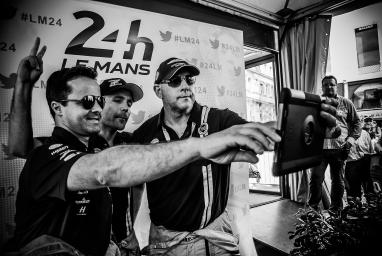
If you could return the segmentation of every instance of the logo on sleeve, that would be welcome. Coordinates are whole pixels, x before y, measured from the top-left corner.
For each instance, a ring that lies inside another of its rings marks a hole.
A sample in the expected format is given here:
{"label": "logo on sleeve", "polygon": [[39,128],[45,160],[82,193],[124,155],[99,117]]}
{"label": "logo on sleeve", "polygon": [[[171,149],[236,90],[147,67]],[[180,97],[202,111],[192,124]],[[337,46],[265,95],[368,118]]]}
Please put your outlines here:
{"label": "logo on sleeve", "polygon": [[57,148],[62,146],[64,144],[53,144],[49,146],[49,150],[53,150]]}
{"label": "logo on sleeve", "polygon": [[159,143],[159,139],[157,138],[155,138],[149,143],[154,144]]}

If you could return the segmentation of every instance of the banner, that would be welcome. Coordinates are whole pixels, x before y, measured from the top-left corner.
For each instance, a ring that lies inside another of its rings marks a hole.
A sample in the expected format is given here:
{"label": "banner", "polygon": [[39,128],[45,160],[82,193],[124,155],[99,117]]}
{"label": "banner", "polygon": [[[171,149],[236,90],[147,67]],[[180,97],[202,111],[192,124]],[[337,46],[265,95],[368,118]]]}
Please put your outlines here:
{"label": "banner", "polygon": [[[32,115],[34,136],[47,136],[51,134],[54,124],[49,112],[45,96],[46,80],[52,72],[63,67],[70,67],[76,65],[87,65],[95,68],[99,73],[98,82],[108,78],[118,77],[142,86],[144,98],[132,106],[132,113],[126,127],[126,131],[133,131],[146,120],[160,111],[162,101],[154,95],[153,86],[157,67],[164,60],[171,57],[177,57],[185,59],[198,67],[201,72],[194,87],[194,92],[199,103],[221,108],[229,108],[246,118],[246,106],[242,31],[166,15],[97,2],[81,1],[37,0],[14,3],[8,15],[1,18],[0,45],[0,95],[1,99],[0,114],[0,132],[2,147],[1,156],[1,186],[0,190],[1,218],[1,243],[12,235],[14,228],[15,199],[18,187],[18,176],[25,161],[8,156],[7,148],[9,112],[18,63],[23,57],[28,55],[36,36],[41,37],[41,45],[47,45],[47,51],[44,57],[44,72],[33,90]],[[248,164],[242,163],[233,165],[231,177],[230,198],[228,207],[235,212],[237,228],[242,230],[242,234],[247,234],[253,248],[251,232],[243,217],[248,216]],[[147,202],[145,201],[136,224],[137,235],[142,246],[146,246],[149,222]],[[248,252],[254,249],[249,247]]]}

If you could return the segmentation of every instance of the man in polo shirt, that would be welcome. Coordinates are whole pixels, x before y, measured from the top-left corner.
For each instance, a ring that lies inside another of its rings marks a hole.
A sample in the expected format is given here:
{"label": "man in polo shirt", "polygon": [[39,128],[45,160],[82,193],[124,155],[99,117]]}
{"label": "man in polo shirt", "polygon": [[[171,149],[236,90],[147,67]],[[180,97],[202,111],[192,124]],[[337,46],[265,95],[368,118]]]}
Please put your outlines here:
{"label": "man in polo shirt", "polygon": [[[227,201],[229,192],[230,165],[214,163],[208,160],[203,160],[188,164],[174,173],[147,183],[147,193],[150,212],[151,224],[149,241],[150,245],[146,248],[150,256],[159,253],[168,253],[172,255],[182,255],[184,251],[191,255],[239,255],[238,239],[232,232],[230,218],[226,210]],[[163,101],[163,107],[160,113],[146,121],[133,134],[133,139],[141,143],[150,143],[154,144],[159,142],[180,141],[194,137],[207,138],[224,129],[248,122],[229,109],[208,108],[197,103],[192,89],[195,82],[195,78],[200,72],[198,68],[179,58],[169,58],[160,64],[156,74],[154,89],[155,93]],[[261,127],[272,127],[272,123],[266,124],[255,124]],[[330,116],[332,126],[334,117]],[[325,104],[324,108],[333,109]],[[327,113],[321,113],[327,118]]]}
{"label": "man in polo shirt", "polygon": [[[230,128],[203,138],[191,138],[181,141],[151,145],[127,145],[115,146],[93,154],[89,142],[90,135],[99,133],[100,129],[101,110],[104,104],[94,70],[84,67],[76,67],[56,71],[48,78],[46,96],[50,111],[54,118],[55,126],[52,135],[45,144],[34,149],[28,157],[20,176],[16,207],[16,229],[14,237],[7,245],[7,251],[27,250],[35,255],[40,255],[47,250],[54,249],[50,246],[40,246],[48,241],[62,239],[61,245],[82,253],[86,255],[104,255],[108,249],[110,239],[112,203],[108,187],[129,187],[163,177],[195,161],[211,161],[218,164],[228,164],[235,161],[257,162],[256,154],[272,148],[274,143],[281,140],[273,128],[251,123]],[[37,81],[42,71],[42,58],[45,48],[38,52],[39,43],[35,43],[30,55],[20,62],[16,83],[32,87],[31,83]]]}
{"label": "man in polo shirt", "polygon": [[[143,91],[139,86],[133,83],[126,83],[123,79],[117,78],[105,79],[101,84],[101,94],[105,99],[105,105],[101,114],[100,128],[99,136],[93,136],[90,140],[90,147],[97,151],[112,146],[130,143],[131,133],[123,132],[131,112],[131,105],[143,97]],[[111,188],[113,203],[113,236],[120,248],[122,252],[133,254],[139,253],[139,245],[133,229],[133,222],[137,214],[139,208],[143,185],[138,185],[133,188]],[[15,87],[12,106],[11,105],[12,118],[10,119],[9,140],[10,153],[25,159],[32,149],[42,144],[47,137],[32,138],[33,133],[32,129],[30,113],[30,102],[33,86],[30,87],[25,84],[18,83]],[[38,80],[39,76],[35,76],[29,84],[33,85]],[[26,72],[26,67],[20,66],[20,71]],[[25,144],[28,141],[33,141],[33,143]],[[28,64],[28,62],[22,62],[22,64]],[[46,47],[42,49],[45,51]]]}

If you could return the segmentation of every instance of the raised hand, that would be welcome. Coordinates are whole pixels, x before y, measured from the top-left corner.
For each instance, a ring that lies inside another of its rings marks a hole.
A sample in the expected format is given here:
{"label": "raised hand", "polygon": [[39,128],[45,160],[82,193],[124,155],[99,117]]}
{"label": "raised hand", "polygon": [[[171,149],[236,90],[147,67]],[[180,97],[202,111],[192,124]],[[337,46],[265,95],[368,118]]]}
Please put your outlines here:
{"label": "raised hand", "polygon": [[44,45],[38,52],[40,44],[40,39],[41,38],[37,37],[31,50],[29,56],[23,58],[19,64],[18,70],[17,73],[17,78],[18,82],[20,82],[24,84],[28,84],[31,86],[35,85],[34,84],[39,78],[43,72],[43,57],[47,48]]}
{"label": "raised hand", "polygon": [[277,134],[275,128],[277,123],[273,122],[267,123],[249,123],[241,125],[236,125],[222,131],[215,133],[201,139],[209,141],[203,145],[201,152],[201,156],[214,162],[220,164],[228,164],[232,162],[246,162],[255,163],[258,161],[257,154],[261,154],[265,151],[269,151],[274,150],[274,143],[281,141],[281,137]]}

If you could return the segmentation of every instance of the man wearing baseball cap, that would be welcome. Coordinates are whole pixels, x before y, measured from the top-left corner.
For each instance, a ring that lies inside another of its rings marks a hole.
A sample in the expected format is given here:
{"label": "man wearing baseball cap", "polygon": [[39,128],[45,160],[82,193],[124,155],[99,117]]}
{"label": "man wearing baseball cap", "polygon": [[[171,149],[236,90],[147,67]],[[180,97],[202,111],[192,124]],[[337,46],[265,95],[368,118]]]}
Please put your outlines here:
{"label": "man wearing baseball cap", "polygon": [[[143,96],[143,91],[139,85],[132,83],[128,83],[124,80],[120,78],[110,78],[103,81],[100,85],[101,95],[105,98],[105,103],[101,113],[100,128],[99,136],[92,136],[89,141],[90,147],[95,149],[95,151],[100,151],[108,147],[118,145],[130,143],[131,134],[123,131],[130,115],[133,103],[139,101]],[[112,226],[114,238],[121,250],[130,253],[129,255],[134,255],[139,253],[139,245],[133,229],[133,222],[137,214],[140,203],[143,185],[139,185],[129,188],[110,188],[112,194],[113,206],[113,224]],[[9,139],[10,153],[20,157],[25,158],[32,149],[43,144],[46,139],[45,137],[34,138],[33,143],[25,144],[26,141],[31,141],[33,134],[31,121],[30,117],[25,120],[18,122],[26,124],[26,126],[18,125],[17,122],[20,116],[30,112],[30,104],[25,106],[26,111],[19,111],[12,106],[13,112],[13,118],[10,119]],[[15,90],[14,101],[23,102],[22,97],[23,94],[31,94],[32,90],[25,86]],[[56,84],[61,82],[63,76],[67,76],[67,72],[72,72],[69,68],[58,72],[49,79],[51,83]],[[30,127],[26,129],[21,127]],[[17,92],[23,91],[22,94]]]}
{"label": "man wearing baseball cap", "polygon": [[[56,124],[52,134],[43,145],[34,149],[28,158],[20,175],[16,206],[16,228],[14,236],[3,249],[11,255],[44,255],[58,253],[72,255],[86,255],[103,256],[114,251],[113,255],[119,255],[116,246],[110,241],[111,215],[113,206],[108,187],[129,187],[166,176],[192,162],[212,162],[221,165],[226,165],[235,161],[257,162],[256,154],[270,149],[269,140],[276,142],[281,140],[280,136],[272,129],[259,130],[259,126],[253,123],[238,125],[202,138],[190,138],[180,141],[150,145],[123,145],[107,148],[99,152],[94,152],[89,139],[100,131],[99,121],[105,102],[96,79],[97,74],[94,69],[77,66],[69,69],[55,71],[48,79],[46,93],[49,108]],[[29,112],[31,99],[31,89],[42,73],[42,58],[45,51],[45,46],[38,52],[39,42],[38,38],[29,55],[20,62],[17,77],[11,118],[16,118],[15,111]],[[30,117],[30,112],[21,114],[11,128],[21,120]],[[52,84],[51,77],[57,75],[61,82]],[[258,134],[257,143],[254,142],[253,134]]]}
{"label": "man wearing baseball cap", "polygon": [[[226,209],[230,183],[230,165],[224,164],[217,164],[206,160],[191,163],[169,175],[147,183],[147,193],[151,222],[149,244],[145,249],[149,255],[163,254],[182,255],[186,252],[190,255],[239,255],[238,235],[233,233],[231,226],[232,215],[230,216]],[[160,113],[149,119],[133,133],[133,139],[143,143],[153,143],[182,140],[192,137],[208,137],[215,133],[248,122],[228,109],[220,109],[203,106],[196,102],[193,87],[200,72],[198,68],[182,59],[172,57],[161,63],[158,68],[155,79],[154,90],[158,98],[162,99],[163,107]],[[255,141],[274,129],[275,123],[254,123],[258,128],[252,135]],[[273,150],[272,146],[263,150]],[[329,120],[334,121],[334,117],[330,116]]]}
{"label": "man wearing baseball cap", "polygon": [[[111,78],[103,81],[100,85],[101,94],[105,99],[105,105],[101,113],[100,130],[99,136],[95,136],[93,140],[96,146],[104,144],[102,148],[129,143],[131,138],[131,134],[123,131],[129,118],[133,103],[139,101],[143,96],[143,91],[139,85],[132,83],[128,83],[124,80],[120,78]],[[140,247],[133,228],[133,224],[138,212],[141,200],[143,189],[143,185],[126,188],[120,188],[110,187],[113,204],[112,228],[114,238],[123,255],[140,255]]]}

